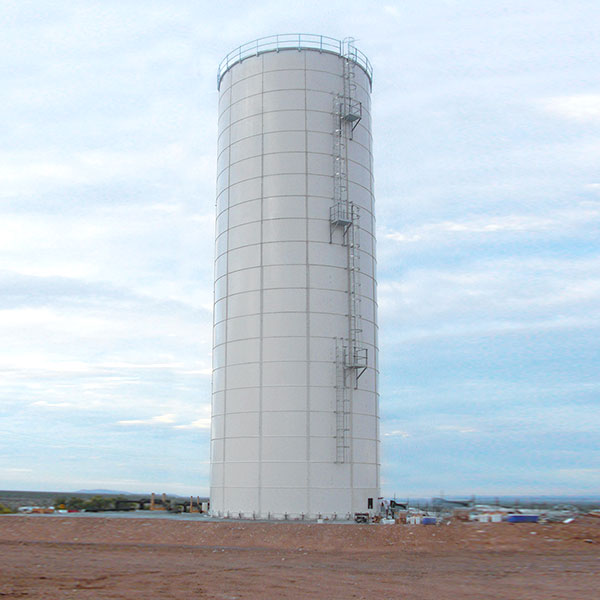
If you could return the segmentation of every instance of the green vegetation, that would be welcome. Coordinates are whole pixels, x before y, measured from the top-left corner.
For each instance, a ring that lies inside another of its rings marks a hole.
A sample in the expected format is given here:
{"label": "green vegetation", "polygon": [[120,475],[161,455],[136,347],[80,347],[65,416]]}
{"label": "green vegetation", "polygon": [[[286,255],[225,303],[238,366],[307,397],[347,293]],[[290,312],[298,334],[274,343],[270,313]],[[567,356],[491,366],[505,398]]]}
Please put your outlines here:
{"label": "green vegetation", "polygon": [[58,509],[66,509],[72,511],[82,511],[97,512],[117,509],[117,503],[120,510],[135,510],[138,503],[129,501],[127,497],[121,495],[117,497],[112,497],[100,495],[95,495],[88,498],[73,496],[68,498],[64,496],[54,498],[54,507]]}
{"label": "green vegetation", "polygon": [[64,504],[68,510],[82,510],[85,505],[85,500],[79,497],[70,497]]}
{"label": "green vegetation", "polygon": [[117,501],[118,502],[121,510],[135,510],[138,506],[136,502],[130,501],[127,497],[123,495],[119,495],[115,500],[115,506]]}
{"label": "green vegetation", "polygon": [[87,511],[91,512],[108,510],[114,507],[114,499],[101,496],[93,496],[92,498],[84,502],[83,508]]}
{"label": "green vegetation", "polygon": [[1,503],[0,504],[0,514],[10,514],[14,512],[13,510]]}

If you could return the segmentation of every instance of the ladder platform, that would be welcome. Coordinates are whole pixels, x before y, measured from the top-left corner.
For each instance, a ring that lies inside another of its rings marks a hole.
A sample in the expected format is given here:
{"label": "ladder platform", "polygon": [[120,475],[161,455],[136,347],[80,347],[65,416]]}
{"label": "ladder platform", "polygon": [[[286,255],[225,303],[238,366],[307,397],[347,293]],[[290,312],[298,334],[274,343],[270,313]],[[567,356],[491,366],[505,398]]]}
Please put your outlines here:
{"label": "ladder platform", "polygon": [[342,116],[343,119],[349,122],[352,122],[357,121],[361,119],[361,115],[360,114],[352,113],[348,113]]}
{"label": "ladder platform", "polygon": [[358,369],[366,369],[368,365],[368,349],[363,347],[356,347],[347,354],[349,354],[346,366],[347,368]]}
{"label": "ladder platform", "polygon": [[352,213],[344,203],[338,201],[334,206],[330,207],[330,220],[332,225],[341,225],[348,226],[352,224]]}

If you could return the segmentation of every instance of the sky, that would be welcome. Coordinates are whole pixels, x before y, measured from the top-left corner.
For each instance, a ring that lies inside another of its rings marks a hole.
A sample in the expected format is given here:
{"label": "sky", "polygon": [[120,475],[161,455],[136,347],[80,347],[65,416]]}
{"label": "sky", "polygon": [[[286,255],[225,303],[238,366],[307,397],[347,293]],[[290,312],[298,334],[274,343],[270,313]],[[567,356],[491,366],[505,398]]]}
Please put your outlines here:
{"label": "sky", "polygon": [[214,212],[217,122],[216,69],[223,56],[242,43],[274,33],[302,32],[353,38],[374,65],[373,122],[377,210],[382,438],[382,494],[404,497],[485,494],[598,494],[600,483],[598,399],[600,395],[600,42],[597,35],[600,7],[596,0],[471,0],[207,2],[203,0],[0,0],[0,479],[0,489],[59,490],[97,489],[203,495],[208,493]]}

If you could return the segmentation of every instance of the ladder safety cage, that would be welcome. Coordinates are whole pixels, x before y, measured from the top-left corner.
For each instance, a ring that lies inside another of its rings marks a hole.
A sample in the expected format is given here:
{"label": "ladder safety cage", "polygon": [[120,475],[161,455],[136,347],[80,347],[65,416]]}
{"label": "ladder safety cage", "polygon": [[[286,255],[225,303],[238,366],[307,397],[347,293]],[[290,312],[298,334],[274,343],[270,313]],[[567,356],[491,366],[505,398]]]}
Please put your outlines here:
{"label": "ladder safety cage", "polygon": [[344,463],[348,460],[350,420],[350,405],[349,388],[346,380],[348,375],[346,367],[346,358],[347,348],[344,343],[344,339],[336,339],[336,406],[335,410],[336,418],[336,463]]}
{"label": "ladder safety cage", "polygon": [[356,390],[357,383],[361,375],[365,372],[368,367],[368,348],[361,346],[355,346],[352,350],[352,354],[348,358],[348,368],[355,370],[355,378],[354,385]]}
{"label": "ladder safety cage", "polygon": [[348,144],[353,138],[353,133],[362,117],[362,103],[356,99],[357,86],[355,79],[355,68],[357,52],[352,39],[348,38],[342,41],[343,69],[342,73],[343,91],[333,97],[333,172],[334,178],[333,203],[330,209],[330,243],[333,243],[333,235],[336,228],[340,228],[342,232],[341,245],[346,247],[348,282],[348,338],[336,339],[336,463],[347,463],[351,440],[349,436],[350,426],[352,389],[357,389],[359,379],[368,367],[368,350],[361,342],[362,334],[360,266],[360,208],[350,199],[348,185]]}
{"label": "ladder safety cage", "polygon": [[347,362],[347,368],[355,370],[354,385],[355,389],[359,379],[366,369],[367,365],[366,361],[368,356],[361,344],[362,329],[361,324],[361,294],[360,271],[360,241],[359,237],[360,229],[360,214],[358,205],[350,204],[352,222],[347,231],[349,286],[349,331],[350,335]]}
{"label": "ladder safety cage", "polygon": [[344,48],[343,77],[343,84],[344,88],[343,95],[343,106],[341,112],[341,118],[351,125],[349,135],[349,139],[353,139],[353,133],[362,117],[362,103],[356,99],[356,95],[357,89],[355,67],[356,64],[355,59],[357,52],[353,38],[346,38],[342,41]]}
{"label": "ladder safety cage", "polygon": [[330,244],[333,240],[333,232],[336,227],[341,227],[343,239],[342,245],[346,245],[346,238],[348,229],[352,224],[351,208],[344,202],[339,201],[330,207]]}
{"label": "ladder safety cage", "polygon": [[334,203],[330,208],[330,244],[333,240],[333,231],[338,227],[342,227],[342,244],[346,245],[347,232],[351,222],[351,208],[349,203],[348,194],[346,143],[347,136],[346,131],[346,122],[343,118],[345,101],[342,95],[338,94],[334,98],[333,102],[334,130],[333,141]]}
{"label": "ladder safety cage", "polygon": [[343,119],[351,124],[351,132],[354,132],[358,124],[362,118],[362,103],[359,101],[353,101],[348,103],[345,107],[345,114],[343,115]]}
{"label": "ladder safety cage", "polygon": [[343,66],[344,94],[343,96],[344,100],[342,112],[342,119],[351,125],[349,138],[351,139],[354,131],[362,118],[362,103],[356,99],[356,73],[354,69],[356,63],[355,58],[357,51],[354,45],[354,38],[345,38],[342,42],[344,45],[344,62]]}

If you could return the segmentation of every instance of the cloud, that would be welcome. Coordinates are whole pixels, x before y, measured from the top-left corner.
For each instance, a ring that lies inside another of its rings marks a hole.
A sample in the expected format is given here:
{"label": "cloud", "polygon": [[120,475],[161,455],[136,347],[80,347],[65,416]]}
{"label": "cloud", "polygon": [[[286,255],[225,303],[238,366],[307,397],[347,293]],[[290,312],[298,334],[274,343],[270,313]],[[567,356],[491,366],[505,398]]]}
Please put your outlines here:
{"label": "cloud", "polygon": [[170,425],[174,423],[177,419],[177,415],[173,414],[164,414],[145,419],[121,420],[117,422],[118,425],[127,426],[148,425],[155,426]]}
{"label": "cloud", "polygon": [[383,11],[387,14],[397,18],[401,18],[402,14],[400,10],[397,6],[391,5],[386,5],[383,7]]}
{"label": "cloud", "polygon": [[33,472],[33,469],[21,468],[16,468],[0,467],[0,471],[2,471],[9,474],[24,473],[29,473]]}
{"label": "cloud", "polygon": [[392,430],[394,431],[384,432],[383,436],[388,437],[394,437],[407,438],[411,436],[411,434],[405,431],[401,430]]}
{"label": "cloud", "polygon": [[[9,2],[3,14],[8,27],[0,42],[8,69],[1,72],[3,128],[0,143],[0,244],[4,270],[0,275],[1,450],[21,474],[3,481],[19,488],[109,487],[191,492],[206,488],[208,447],[217,96],[214,70],[225,54],[243,42],[278,31],[310,30],[318,13],[323,29],[340,38],[353,34],[374,65],[373,116],[378,223],[385,224],[378,239],[383,431],[384,480],[416,493],[439,488],[439,480],[471,489],[530,485],[532,478],[550,485],[566,457],[588,465],[595,450],[591,430],[596,424],[599,282],[597,184],[599,99],[594,81],[599,54],[589,10],[535,0],[509,11],[474,2],[410,3],[309,2],[293,13],[272,0],[232,7],[179,0],[169,3],[82,3],[41,0],[35,3]],[[564,491],[587,486],[586,472],[561,479]],[[202,460],[189,463],[190,442]]]}
{"label": "cloud", "polygon": [[59,409],[68,408],[73,408],[73,404],[66,402],[51,402],[44,400],[40,400],[31,403],[31,407],[32,406],[44,408],[61,408]]}
{"label": "cloud", "polygon": [[[186,415],[182,418],[181,414],[171,413],[159,415],[144,419],[121,420],[116,423],[121,426],[168,426],[175,430],[209,430],[211,422],[210,415],[210,404],[204,404],[196,408],[193,412],[201,412],[201,416],[189,422],[182,422]],[[181,404],[182,410],[190,414],[189,406],[185,404]]]}
{"label": "cloud", "polygon": [[210,417],[204,417],[199,419],[195,420],[188,424],[177,425],[173,428],[178,429],[196,429],[209,430],[211,425],[211,421]]}
{"label": "cloud", "polygon": [[559,476],[563,479],[578,481],[582,479],[586,479],[592,484],[598,485],[600,482],[600,468],[569,468],[567,469],[560,469],[558,472]]}
{"label": "cloud", "polygon": [[476,433],[479,431],[476,429],[471,427],[467,427],[460,425],[439,425],[435,427],[440,431],[447,432],[451,432],[449,433],[455,432],[461,434]]}
{"label": "cloud", "polygon": [[510,234],[527,234],[563,236],[575,232],[579,234],[583,230],[600,225],[600,203],[587,201],[579,201],[567,207],[528,214],[509,214],[500,216],[491,214],[467,217],[460,220],[429,223],[407,228],[400,231],[383,231],[383,237],[390,240],[403,243],[426,242],[433,243],[451,238],[458,243],[458,239],[470,236],[498,236]]}
{"label": "cloud", "polygon": [[[388,276],[379,285],[380,324],[393,334],[394,341],[420,340],[483,335],[514,334],[538,331],[575,331],[579,328],[596,329],[600,320],[600,256],[565,259],[520,258],[482,259],[444,268],[423,266],[406,269],[399,282]],[[390,340],[388,336],[381,341],[384,346]]]}
{"label": "cloud", "polygon": [[540,102],[545,110],[550,113],[563,118],[581,122],[600,122],[600,94],[581,94],[553,97]]}

